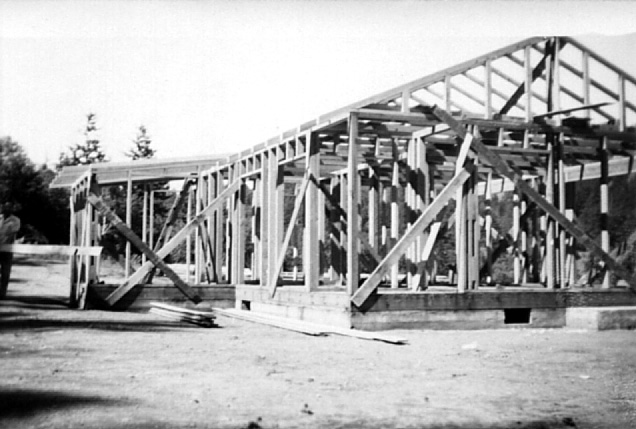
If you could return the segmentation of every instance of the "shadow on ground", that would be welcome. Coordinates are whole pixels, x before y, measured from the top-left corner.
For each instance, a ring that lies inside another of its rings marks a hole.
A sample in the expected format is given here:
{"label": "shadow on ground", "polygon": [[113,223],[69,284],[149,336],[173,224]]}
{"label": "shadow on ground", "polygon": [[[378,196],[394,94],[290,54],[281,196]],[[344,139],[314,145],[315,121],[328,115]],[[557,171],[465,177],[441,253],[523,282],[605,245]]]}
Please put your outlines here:
{"label": "shadow on ground", "polygon": [[64,320],[39,318],[35,319],[25,318],[17,318],[8,320],[0,318],[0,332],[16,331],[26,329],[48,329],[52,330],[63,329],[89,329],[109,331],[148,332],[159,332],[172,331],[176,329],[198,329],[196,330],[219,328],[217,325],[210,328],[205,328],[195,325],[177,322],[147,321],[141,321],[137,320],[131,321],[91,320]]}
{"label": "shadow on ground", "polygon": [[121,404],[121,401],[93,396],[88,396],[72,394],[67,392],[14,389],[8,389],[0,388],[0,419],[15,418],[32,417],[40,413],[89,405],[115,406]]}
{"label": "shadow on ground", "polygon": [[41,257],[17,256],[15,256],[13,260],[13,265],[30,266],[44,266],[54,264],[64,265],[68,265],[69,262],[58,259],[49,259]]}
{"label": "shadow on ground", "polygon": [[[128,312],[125,316],[119,316],[120,313],[108,311],[96,313],[94,317],[88,315],[69,308],[66,299],[58,297],[23,296],[12,295],[0,301],[0,332],[8,332],[29,329],[89,329],[111,331],[150,332],[159,332],[172,331],[176,329],[183,329],[187,330],[196,329],[210,329],[195,325],[181,322],[174,322],[167,320],[156,320],[144,314],[138,313],[132,318]],[[57,310],[68,310],[68,317],[64,317]],[[55,312],[49,313],[50,310],[56,310]],[[210,328],[219,328],[219,326],[214,326]]]}
{"label": "shadow on ground", "polygon": [[15,306],[23,308],[54,310],[56,309],[60,309],[64,310],[69,309],[68,300],[67,298],[56,296],[41,296],[15,295],[10,290],[8,295],[4,300],[0,301],[0,308],[10,306],[15,307]]}
{"label": "shadow on ground", "polygon": [[340,423],[332,421],[317,420],[309,416],[307,422],[299,426],[289,425],[282,421],[268,422],[257,419],[238,425],[217,425],[212,422],[204,423],[185,423],[181,424],[173,422],[132,422],[119,425],[98,426],[102,429],[180,429],[204,428],[227,429],[269,429],[285,427],[310,427],[316,429],[388,429],[392,428],[411,429],[568,429],[577,428],[577,423],[571,418],[548,418],[536,421],[514,421],[506,423],[498,423],[492,424],[476,422],[458,425],[454,424],[433,424],[424,422],[420,424],[406,425],[387,420],[375,421],[366,420],[347,423]]}

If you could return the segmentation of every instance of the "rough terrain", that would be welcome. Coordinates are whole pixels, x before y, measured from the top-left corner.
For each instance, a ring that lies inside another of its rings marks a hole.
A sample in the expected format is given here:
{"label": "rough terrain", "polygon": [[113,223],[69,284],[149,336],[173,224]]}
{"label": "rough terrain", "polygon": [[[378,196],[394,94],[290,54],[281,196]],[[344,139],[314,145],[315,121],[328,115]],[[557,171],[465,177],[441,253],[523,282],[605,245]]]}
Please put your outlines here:
{"label": "rough terrain", "polygon": [[217,318],[220,327],[209,329],[171,323],[151,314],[69,310],[65,304],[68,287],[67,265],[59,262],[18,259],[7,299],[0,303],[0,427],[13,428],[381,428],[623,428],[636,427],[636,334],[632,331],[528,330],[468,331],[393,331],[409,340],[409,345],[399,346],[338,336],[314,337],[222,317]]}

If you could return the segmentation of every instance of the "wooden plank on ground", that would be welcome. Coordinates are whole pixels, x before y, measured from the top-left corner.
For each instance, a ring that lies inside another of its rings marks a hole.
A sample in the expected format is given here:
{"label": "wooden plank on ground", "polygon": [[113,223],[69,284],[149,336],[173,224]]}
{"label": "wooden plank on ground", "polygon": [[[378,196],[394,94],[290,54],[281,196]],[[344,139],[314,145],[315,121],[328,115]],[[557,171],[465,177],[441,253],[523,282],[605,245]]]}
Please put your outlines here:
{"label": "wooden plank on ground", "polygon": [[[619,263],[581,229],[544,198],[524,180],[520,171],[509,165],[477,138],[472,141],[471,145],[478,155],[488,162],[502,175],[513,181],[518,189],[525,194],[558,223],[579,242],[604,262],[610,270],[627,282],[632,290],[636,292],[636,278],[624,267]],[[465,128],[443,109],[436,106],[432,109],[437,117],[448,125],[462,138],[467,134]]]}
{"label": "wooden plank on ground", "polygon": [[[161,269],[169,279],[173,281],[175,286],[186,296],[195,303],[201,302],[201,298],[196,293],[154,252],[113,212],[105,205],[101,198],[91,192],[88,197],[89,203],[99,211],[117,230],[130,243],[136,246],[149,260],[148,262]],[[113,294],[107,298],[108,304],[113,305],[123,294]]]}
{"label": "wooden plank on ground", "polygon": [[257,323],[265,324],[283,329],[289,330],[315,336],[322,336],[326,335],[323,330],[317,329],[307,326],[305,326],[301,323],[295,323],[295,321],[286,319],[278,318],[279,320],[272,318],[266,318],[261,315],[252,312],[233,309],[227,309],[213,308],[213,311],[218,314],[224,316]]}
{"label": "wooden plank on ground", "polygon": [[407,343],[406,339],[393,336],[378,332],[370,332],[313,323],[299,320],[295,320],[241,310],[233,309],[220,309],[214,308],[213,311],[219,314],[244,320],[264,324],[316,336],[320,336],[330,334],[342,335],[362,339],[380,341],[392,344],[402,345]]}

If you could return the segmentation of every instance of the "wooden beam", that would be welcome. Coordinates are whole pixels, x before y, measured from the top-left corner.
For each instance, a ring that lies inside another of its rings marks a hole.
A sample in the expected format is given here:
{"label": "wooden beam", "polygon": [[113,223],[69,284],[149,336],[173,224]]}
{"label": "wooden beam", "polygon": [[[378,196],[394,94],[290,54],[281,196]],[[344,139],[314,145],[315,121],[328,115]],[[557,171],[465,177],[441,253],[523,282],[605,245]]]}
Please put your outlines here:
{"label": "wooden beam", "polygon": [[[113,212],[103,203],[102,199],[95,194],[91,193],[88,197],[89,203],[98,210],[100,214],[106,218],[117,230],[123,236],[127,239],[127,242],[132,244],[145,254],[151,263],[163,271],[166,275],[185,296],[195,303],[201,302],[201,298],[184,282],[179,277],[168,265],[164,263],[161,257],[151,249]],[[110,299],[112,295],[107,298],[107,302],[111,305],[115,304],[118,300],[120,296],[116,296],[117,299]]]}
{"label": "wooden beam", "polygon": [[[187,224],[156,252],[151,252],[162,260],[174,250],[185,238],[190,233],[202,223],[207,215],[212,212],[221,208],[221,204],[234,192],[238,189],[239,183],[240,182],[236,181],[229,186],[219,195],[204,209]],[[106,298],[107,302],[111,305],[115,303],[144,278],[145,276],[155,265],[151,259],[143,265],[122,284]]]}
{"label": "wooden beam", "polygon": [[[523,178],[521,172],[514,167],[510,166],[480,141],[480,139],[473,139],[471,146],[477,153],[481,157],[491,164],[499,173],[513,181],[519,190],[525,194],[558,223],[577,240],[589,250],[603,261],[610,269],[627,282],[634,291],[636,291],[636,279],[633,275],[606,252],[599,245],[574,223],[569,220],[527,183]],[[466,131],[463,126],[456,121],[452,116],[438,107],[434,107],[434,112],[442,121],[446,123],[462,138],[466,136]]]}
{"label": "wooden beam", "polygon": [[566,114],[566,115],[577,111],[584,110],[589,112],[590,109],[595,109],[606,106],[613,103],[607,102],[601,102],[603,103],[588,104],[581,106],[570,108],[564,109],[557,111],[551,111],[543,114],[535,115],[533,119],[538,119],[546,117],[551,117],[557,115]]}
{"label": "wooden beam", "polygon": [[439,213],[453,197],[458,188],[462,186],[470,176],[474,168],[474,164],[469,161],[465,165],[443,189],[436,198],[423,212],[417,220],[388,253],[378,266],[353,296],[352,301],[357,307],[361,307],[367,299],[377,288],[381,280],[388,272],[391,267],[396,264],[404,253],[416,238],[420,234],[433,222]]}
{"label": "wooden beam", "polygon": [[79,246],[53,245],[31,244],[0,244],[0,252],[17,254],[32,255],[55,256],[70,256],[74,255],[87,256],[92,256],[96,257],[101,255],[104,247],[98,246],[89,246],[91,247]]}

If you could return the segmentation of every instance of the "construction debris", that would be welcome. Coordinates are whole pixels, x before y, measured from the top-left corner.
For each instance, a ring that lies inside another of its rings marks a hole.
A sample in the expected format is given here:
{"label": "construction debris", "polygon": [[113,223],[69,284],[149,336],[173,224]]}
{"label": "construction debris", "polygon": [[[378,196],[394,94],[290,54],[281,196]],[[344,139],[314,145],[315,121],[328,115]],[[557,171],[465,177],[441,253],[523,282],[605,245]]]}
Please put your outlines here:
{"label": "construction debris", "polygon": [[151,303],[151,308],[149,312],[174,321],[189,323],[208,328],[218,326],[214,323],[215,317],[213,313],[193,310],[156,302]]}

